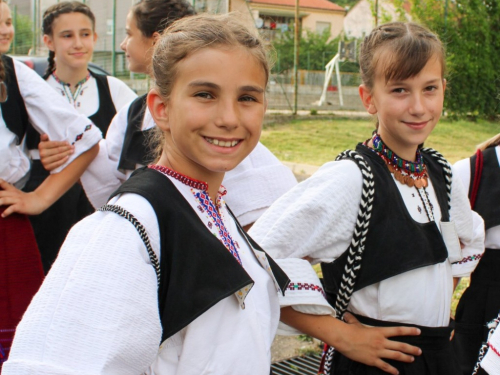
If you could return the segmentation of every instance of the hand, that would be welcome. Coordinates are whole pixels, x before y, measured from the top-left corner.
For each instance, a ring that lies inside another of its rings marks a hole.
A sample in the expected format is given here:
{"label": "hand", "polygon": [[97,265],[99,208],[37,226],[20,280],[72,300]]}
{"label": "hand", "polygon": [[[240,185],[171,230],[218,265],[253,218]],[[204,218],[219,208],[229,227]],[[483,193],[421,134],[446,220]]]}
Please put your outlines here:
{"label": "hand", "polygon": [[26,193],[18,189],[5,181],[0,179],[0,206],[10,206],[0,215],[4,218],[15,212],[31,215],[35,215],[44,211],[50,204],[37,194],[36,192]]}
{"label": "hand", "polygon": [[421,349],[408,344],[390,340],[389,337],[400,336],[414,336],[420,334],[420,330],[413,327],[368,327],[361,324],[352,314],[346,313],[343,318],[347,324],[346,327],[345,341],[340,345],[335,346],[337,350],[352,360],[376,367],[388,373],[398,375],[398,370],[382,359],[388,359],[410,363],[414,361],[414,356],[421,354]]}
{"label": "hand", "polygon": [[69,160],[70,155],[74,153],[74,146],[70,145],[67,141],[50,141],[47,134],[42,134],[40,137],[40,142],[38,147],[40,155],[40,159],[43,165],[46,170],[51,171],[65,164]]}

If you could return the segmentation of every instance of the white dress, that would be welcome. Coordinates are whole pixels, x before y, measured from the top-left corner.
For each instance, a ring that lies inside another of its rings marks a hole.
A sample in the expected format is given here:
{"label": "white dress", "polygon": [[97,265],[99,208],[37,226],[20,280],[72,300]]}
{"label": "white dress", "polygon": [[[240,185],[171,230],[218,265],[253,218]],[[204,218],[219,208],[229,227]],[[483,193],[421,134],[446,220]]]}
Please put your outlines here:
{"label": "white dress", "polygon": [[[30,122],[38,132],[48,134],[52,140],[67,141],[75,144],[75,151],[66,163],[51,173],[59,172],[81,154],[89,149],[101,140],[101,133],[99,129],[91,124],[90,120],[84,116],[79,114],[39,76],[31,69],[21,62],[14,60],[14,66],[21,95],[24,100]],[[18,182],[23,181],[30,168],[30,161],[24,140],[17,146],[17,136],[7,128],[4,119],[0,115],[0,165],[0,178],[1,178],[21,189],[23,184]]]}
{"label": "white dress", "polygon": [[[308,257],[312,263],[331,262],[344,253],[350,244],[360,204],[362,180],[361,172],[353,161],[327,162],[313,176],[301,183],[277,200],[273,205],[254,225],[250,231],[251,236],[275,259],[296,258],[294,268],[290,269],[280,262],[293,284],[301,283],[304,275],[310,278],[310,265],[303,261],[301,270],[297,259]],[[455,223],[457,233],[463,245],[463,261],[452,266],[449,261],[412,270],[366,287],[353,293],[348,310],[378,320],[409,323],[432,327],[448,326],[449,321],[453,282],[453,277],[468,276],[474,269],[478,260],[467,260],[482,253],[484,236],[483,221],[478,215],[473,215],[460,181],[453,177],[450,217]],[[413,219],[423,223],[429,221],[416,190],[394,180]],[[316,290],[297,290],[286,294],[281,300],[281,305],[292,305],[300,303],[307,291],[311,299],[321,299],[323,295]],[[441,214],[433,186],[431,181],[427,190],[434,209],[434,217],[439,226]]]}
{"label": "white dress", "polygon": [[[136,375],[145,373],[158,375],[171,374],[188,375],[215,374],[269,375],[271,359],[270,349],[279,321],[279,306],[276,286],[271,276],[264,268],[239,233],[222,200],[220,200],[221,217],[230,235],[239,245],[239,253],[243,266],[255,283],[245,298],[243,310],[235,295],[226,297],[179,332],[170,337],[159,347],[162,333],[158,311],[157,278],[144,245],[135,228],[120,216],[109,212],[97,212],[81,221],[72,229],[40,291],[34,298],[17,330],[9,360],[4,365],[2,375],[25,374],[49,375],[103,374]],[[136,194],[124,194],[113,199],[110,203],[119,205],[133,214],[145,227],[153,249],[159,257],[159,232],[157,219],[148,201]],[[210,231],[220,239],[219,233],[206,214],[196,208],[201,203],[193,196],[197,190],[171,178],[174,184]]]}

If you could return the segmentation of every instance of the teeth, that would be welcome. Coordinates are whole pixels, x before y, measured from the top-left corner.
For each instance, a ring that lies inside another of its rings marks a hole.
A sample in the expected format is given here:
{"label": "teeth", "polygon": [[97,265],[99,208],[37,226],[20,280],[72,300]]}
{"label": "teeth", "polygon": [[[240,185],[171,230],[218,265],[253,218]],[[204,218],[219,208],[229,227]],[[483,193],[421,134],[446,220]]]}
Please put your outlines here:
{"label": "teeth", "polygon": [[236,145],[240,142],[236,140],[232,141],[225,141],[209,138],[205,138],[209,143],[222,147],[227,147],[227,148],[236,146]]}

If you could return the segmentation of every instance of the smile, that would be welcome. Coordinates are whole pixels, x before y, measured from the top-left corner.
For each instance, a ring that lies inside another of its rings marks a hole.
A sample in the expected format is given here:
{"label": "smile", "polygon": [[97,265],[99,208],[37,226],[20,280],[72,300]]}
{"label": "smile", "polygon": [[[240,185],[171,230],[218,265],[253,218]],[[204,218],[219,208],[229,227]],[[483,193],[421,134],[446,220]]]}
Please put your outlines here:
{"label": "smile", "polygon": [[236,146],[240,141],[236,140],[230,141],[226,141],[210,138],[204,137],[204,139],[209,143],[218,146],[223,147],[227,147],[227,148]]}

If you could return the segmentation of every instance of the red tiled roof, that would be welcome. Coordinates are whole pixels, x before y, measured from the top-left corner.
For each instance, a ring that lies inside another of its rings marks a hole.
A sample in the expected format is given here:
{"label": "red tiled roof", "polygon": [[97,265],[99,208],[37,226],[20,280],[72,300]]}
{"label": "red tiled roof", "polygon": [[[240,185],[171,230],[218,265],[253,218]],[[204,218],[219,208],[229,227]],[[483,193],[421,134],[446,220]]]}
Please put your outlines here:
{"label": "red tiled roof", "polygon": [[[299,0],[299,7],[312,8],[330,10],[345,11],[345,9],[338,5],[327,0]],[[295,0],[250,0],[251,3],[260,4],[272,5],[283,6],[295,7]]]}

